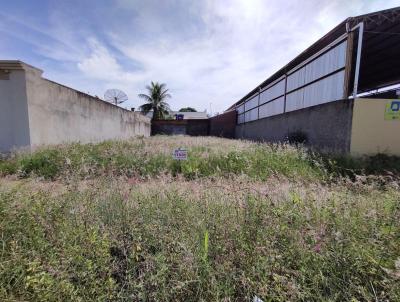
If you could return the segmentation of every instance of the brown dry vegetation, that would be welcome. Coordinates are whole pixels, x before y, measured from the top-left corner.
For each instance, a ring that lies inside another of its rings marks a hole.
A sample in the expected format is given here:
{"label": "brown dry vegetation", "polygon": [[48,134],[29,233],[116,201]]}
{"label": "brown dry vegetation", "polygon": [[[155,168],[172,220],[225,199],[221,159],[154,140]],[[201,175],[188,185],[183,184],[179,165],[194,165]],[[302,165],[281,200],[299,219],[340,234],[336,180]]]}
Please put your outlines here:
{"label": "brown dry vegetation", "polygon": [[[325,160],[300,148],[284,145],[270,145],[213,138],[156,137],[123,142],[110,142],[94,145],[68,145],[41,149],[31,154],[19,154],[0,163],[0,252],[0,301],[251,301],[255,295],[266,301],[400,301],[400,194],[396,171],[362,175],[354,171],[346,176],[337,162],[327,165]],[[189,148],[190,160],[179,165],[171,160],[172,149],[182,146]],[[369,168],[357,162],[358,167]]]}

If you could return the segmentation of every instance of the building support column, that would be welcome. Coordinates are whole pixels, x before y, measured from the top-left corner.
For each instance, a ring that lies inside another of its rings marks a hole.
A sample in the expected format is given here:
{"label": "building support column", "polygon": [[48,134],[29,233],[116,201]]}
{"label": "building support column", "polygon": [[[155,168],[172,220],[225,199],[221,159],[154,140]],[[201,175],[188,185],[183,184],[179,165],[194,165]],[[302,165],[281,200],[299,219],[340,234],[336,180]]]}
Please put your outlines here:
{"label": "building support column", "polygon": [[257,119],[258,121],[260,117],[259,116],[260,101],[261,89],[261,87],[259,87],[258,92],[258,102],[257,106],[258,104],[257,109]]}
{"label": "building support column", "polygon": [[[344,83],[343,95],[343,99],[347,99],[350,95],[352,93],[350,85],[351,85],[352,78],[351,78],[353,70],[353,59],[354,39],[354,32],[349,29],[348,30],[347,44],[346,55],[345,76]],[[348,27],[348,23],[346,26]]]}
{"label": "building support column", "polygon": [[287,90],[287,75],[285,72],[285,77],[284,82],[285,80],[284,91],[284,108],[283,113],[287,112],[286,111],[286,106]]}
{"label": "building support column", "polygon": [[362,49],[363,36],[364,28],[364,24],[365,23],[361,22],[352,29],[353,30],[357,28],[359,29],[358,42],[357,48],[357,52],[356,63],[354,80],[353,97],[355,99],[357,95],[358,91],[358,87],[360,70],[361,55]]}

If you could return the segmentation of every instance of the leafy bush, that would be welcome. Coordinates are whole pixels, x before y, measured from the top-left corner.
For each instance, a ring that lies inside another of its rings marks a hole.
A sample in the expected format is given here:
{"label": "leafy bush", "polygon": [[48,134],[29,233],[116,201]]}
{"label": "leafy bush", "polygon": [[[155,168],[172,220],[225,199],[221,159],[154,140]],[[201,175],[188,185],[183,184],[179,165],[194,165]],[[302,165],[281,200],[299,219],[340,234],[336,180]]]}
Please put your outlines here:
{"label": "leafy bush", "polygon": [[42,150],[34,153],[30,155],[26,155],[21,158],[18,163],[21,175],[26,176],[33,174],[43,177],[47,179],[54,179],[59,173],[61,169],[63,163],[62,162],[63,159],[59,151],[55,149],[50,149],[46,150]]}
{"label": "leafy bush", "polygon": [[326,155],[320,155],[321,160],[328,172],[334,175],[349,176],[353,178],[357,175],[387,175],[391,174],[398,177],[400,174],[400,157],[383,154],[379,154],[371,156],[354,157],[347,155],[324,154]]}
{"label": "leafy bush", "polygon": [[17,173],[17,166],[14,160],[0,160],[0,176],[9,175]]}

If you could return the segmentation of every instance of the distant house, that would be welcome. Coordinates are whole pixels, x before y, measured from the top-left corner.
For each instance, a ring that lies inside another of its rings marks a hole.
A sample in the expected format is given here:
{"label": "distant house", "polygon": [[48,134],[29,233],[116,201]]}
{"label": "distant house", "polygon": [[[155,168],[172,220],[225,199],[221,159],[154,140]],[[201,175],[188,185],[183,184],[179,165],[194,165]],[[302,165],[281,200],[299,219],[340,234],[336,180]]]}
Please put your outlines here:
{"label": "distant house", "polygon": [[171,111],[170,114],[170,116],[174,117],[174,119],[180,119],[177,117],[182,116],[183,116],[183,120],[203,119],[208,119],[208,115],[206,111],[200,112],[187,112]]}
{"label": "distant house", "polygon": [[[188,112],[170,111],[169,114],[169,119],[178,120],[195,120],[208,119],[209,116],[208,115],[206,110],[202,112]],[[153,114],[153,112],[151,111],[147,113],[146,116],[152,118]]]}

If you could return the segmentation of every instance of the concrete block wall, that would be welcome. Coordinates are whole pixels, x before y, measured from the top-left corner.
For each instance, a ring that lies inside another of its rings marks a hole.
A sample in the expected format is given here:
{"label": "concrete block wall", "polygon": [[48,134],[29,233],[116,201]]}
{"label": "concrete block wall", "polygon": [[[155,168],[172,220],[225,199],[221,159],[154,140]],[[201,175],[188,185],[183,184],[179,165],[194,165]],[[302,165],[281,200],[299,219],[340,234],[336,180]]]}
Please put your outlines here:
{"label": "concrete block wall", "polygon": [[292,133],[301,132],[307,137],[307,144],[313,148],[323,151],[352,154],[356,156],[373,155],[381,153],[400,156],[400,107],[398,99],[378,99],[358,98],[331,102],[250,122],[236,125],[236,138],[275,142],[287,141]]}
{"label": "concrete block wall", "polygon": [[153,120],[152,123],[153,132],[152,135],[158,135],[156,134],[165,135],[187,135],[187,120]]}
{"label": "concrete block wall", "polygon": [[3,66],[6,68],[0,70],[1,75],[0,80],[0,151],[8,151],[17,146],[30,146],[30,141],[27,98],[25,74],[24,70],[16,70],[11,66]]}
{"label": "concrete block wall", "polygon": [[151,126],[150,119],[136,112],[132,112],[118,107],[78,91],[43,78],[42,71],[19,61],[0,61],[0,71],[8,73],[9,79],[0,77],[0,150],[6,152],[16,148],[27,147],[68,142],[97,142],[110,139],[127,139],[138,135],[149,136]]}
{"label": "concrete block wall", "polygon": [[209,119],[195,119],[191,120],[156,120],[152,122],[153,132],[154,135],[158,134],[173,135],[179,135],[202,136],[207,136],[209,133]]}
{"label": "concrete block wall", "polygon": [[229,111],[213,117],[209,119],[209,134],[212,136],[231,138],[235,138],[235,130],[237,118],[237,114],[235,110],[230,110],[232,111]]}
{"label": "concrete block wall", "polygon": [[192,120],[187,120],[187,134],[191,136],[205,136],[209,135],[209,119],[194,119]]}
{"label": "concrete block wall", "polygon": [[350,152],[353,106],[353,100],[347,100],[345,101],[337,101],[306,108],[242,124],[236,125],[236,138],[240,138],[263,141],[276,142],[287,141],[291,134],[298,133],[304,133],[307,139],[307,144],[317,149],[324,151],[329,151],[341,153],[346,153]]}

